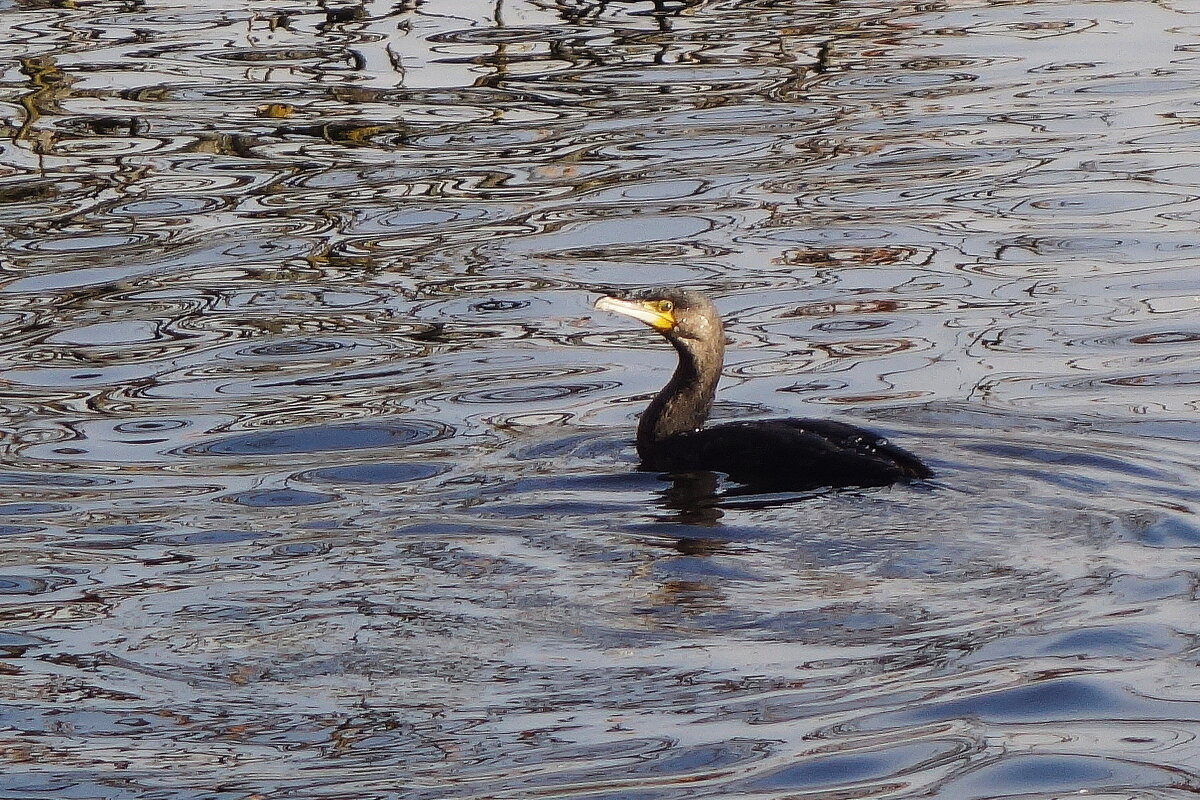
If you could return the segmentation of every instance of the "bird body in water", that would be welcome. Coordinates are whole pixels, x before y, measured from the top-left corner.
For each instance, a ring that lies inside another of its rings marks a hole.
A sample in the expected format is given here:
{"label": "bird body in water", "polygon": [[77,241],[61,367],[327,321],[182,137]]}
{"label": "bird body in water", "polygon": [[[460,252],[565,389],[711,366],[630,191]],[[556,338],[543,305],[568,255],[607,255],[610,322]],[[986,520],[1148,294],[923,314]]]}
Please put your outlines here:
{"label": "bird body in water", "polygon": [[706,428],[723,363],[725,339],[720,317],[711,300],[697,292],[672,288],[606,295],[597,300],[596,308],[629,316],[645,323],[665,337],[677,349],[680,361],[668,384],[654,397],[640,419],[637,434],[637,450],[645,469],[663,472],[711,471],[725,473],[732,480],[758,491],[806,490],[821,487],[875,486],[932,476],[930,471],[917,457],[876,434],[847,423],[818,419],[789,418],[727,423]]}

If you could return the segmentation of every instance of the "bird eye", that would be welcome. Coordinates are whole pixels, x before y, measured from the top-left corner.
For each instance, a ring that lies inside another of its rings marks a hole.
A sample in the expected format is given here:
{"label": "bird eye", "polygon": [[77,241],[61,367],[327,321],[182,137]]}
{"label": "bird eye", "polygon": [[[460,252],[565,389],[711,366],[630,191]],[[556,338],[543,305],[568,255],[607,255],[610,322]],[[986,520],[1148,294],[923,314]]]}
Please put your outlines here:
{"label": "bird eye", "polygon": [[667,313],[672,311],[674,306],[672,301],[666,300],[662,300],[657,303],[657,308],[659,312],[663,313]]}

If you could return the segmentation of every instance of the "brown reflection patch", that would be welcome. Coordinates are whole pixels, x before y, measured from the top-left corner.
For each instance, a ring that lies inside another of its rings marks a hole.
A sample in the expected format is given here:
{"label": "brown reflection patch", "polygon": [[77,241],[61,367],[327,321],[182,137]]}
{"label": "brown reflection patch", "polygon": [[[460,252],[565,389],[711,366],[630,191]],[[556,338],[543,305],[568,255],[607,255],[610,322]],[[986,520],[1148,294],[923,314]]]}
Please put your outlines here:
{"label": "brown reflection patch", "polygon": [[839,247],[837,248],[806,248],[786,251],[780,258],[781,263],[791,265],[836,266],[871,266],[909,262],[917,255],[917,249],[905,247]]}
{"label": "brown reflection patch", "polygon": [[838,358],[864,356],[889,355],[915,349],[919,343],[914,340],[906,338],[897,338],[893,339],[863,340],[853,340],[824,344],[819,347],[831,357]]}

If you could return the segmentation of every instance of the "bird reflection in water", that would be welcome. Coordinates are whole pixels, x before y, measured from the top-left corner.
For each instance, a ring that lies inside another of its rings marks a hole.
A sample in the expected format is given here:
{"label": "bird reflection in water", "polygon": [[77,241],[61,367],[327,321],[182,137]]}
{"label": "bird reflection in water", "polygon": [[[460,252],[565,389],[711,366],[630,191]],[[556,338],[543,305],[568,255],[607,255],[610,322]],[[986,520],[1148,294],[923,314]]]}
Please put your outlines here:
{"label": "bird reflection in water", "polygon": [[831,487],[804,491],[759,493],[752,487],[736,486],[723,488],[721,476],[717,473],[706,471],[693,471],[665,475],[671,485],[660,493],[659,505],[669,513],[659,518],[663,521],[699,526],[718,526],[728,510],[758,510],[802,503],[837,490]]}

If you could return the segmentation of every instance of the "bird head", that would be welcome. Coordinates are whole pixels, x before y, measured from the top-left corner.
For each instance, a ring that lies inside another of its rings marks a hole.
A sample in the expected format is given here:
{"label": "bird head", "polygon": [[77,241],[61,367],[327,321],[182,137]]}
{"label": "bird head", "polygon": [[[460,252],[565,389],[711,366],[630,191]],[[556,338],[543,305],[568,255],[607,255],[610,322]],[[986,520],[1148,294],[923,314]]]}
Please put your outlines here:
{"label": "bird head", "polygon": [[607,292],[595,302],[595,308],[625,315],[643,322],[672,341],[687,340],[714,341],[723,343],[723,332],[719,316],[714,305],[706,296],[694,291],[672,288],[659,288],[628,292]]}

